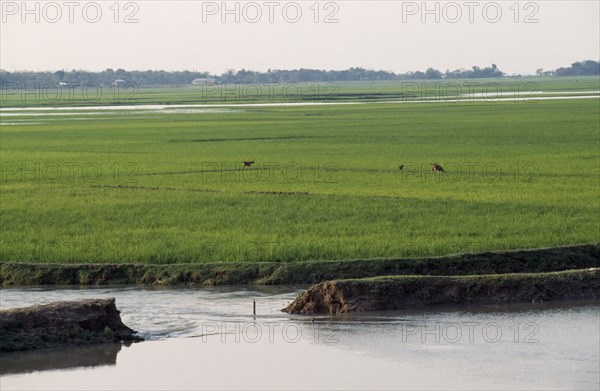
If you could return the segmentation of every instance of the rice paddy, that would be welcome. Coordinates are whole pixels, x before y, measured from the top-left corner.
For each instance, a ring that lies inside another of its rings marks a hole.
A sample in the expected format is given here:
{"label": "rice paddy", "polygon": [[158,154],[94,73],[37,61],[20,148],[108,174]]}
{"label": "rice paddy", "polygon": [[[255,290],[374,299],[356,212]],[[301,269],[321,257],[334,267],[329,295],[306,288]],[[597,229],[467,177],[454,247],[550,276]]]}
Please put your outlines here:
{"label": "rice paddy", "polygon": [[[276,262],[438,256],[463,252],[545,247],[599,241],[600,139],[600,104],[595,96],[587,99],[438,101],[430,103],[370,99],[368,104],[287,105],[242,105],[227,107],[174,107],[95,110],[91,108],[17,111],[6,107],[0,114],[1,194],[1,261],[65,263],[175,263],[272,261]],[[570,87],[576,94],[598,89],[598,80],[586,79],[584,83],[554,84],[556,96]],[[166,90],[163,101],[175,104],[201,103],[173,97]],[[160,103],[153,90],[142,103]],[[377,85],[377,92],[393,92],[390,85]],[[441,164],[445,172],[432,172],[431,163]],[[241,161],[256,161],[246,168]]]}

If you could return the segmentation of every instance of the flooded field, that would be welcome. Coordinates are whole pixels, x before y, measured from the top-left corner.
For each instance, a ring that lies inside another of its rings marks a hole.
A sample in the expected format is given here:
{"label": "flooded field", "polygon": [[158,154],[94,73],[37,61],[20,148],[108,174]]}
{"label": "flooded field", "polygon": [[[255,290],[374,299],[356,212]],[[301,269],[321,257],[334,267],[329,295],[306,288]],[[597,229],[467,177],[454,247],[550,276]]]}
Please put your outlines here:
{"label": "flooded field", "polygon": [[0,108],[0,117],[18,117],[86,115],[100,115],[106,112],[155,112],[163,114],[233,113],[238,112],[227,108],[244,107],[280,107],[354,105],[411,103],[470,102],[528,101],[545,100],[570,99],[600,99],[600,91],[596,90],[561,91],[504,91],[491,89],[490,91],[478,93],[460,93],[452,94],[450,90],[441,95],[431,94],[431,96],[423,95],[422,98],[409,97],[398,100],[371,101],[299,102],[237,103],[187,104],[156,104],[80,106],[44,107],[8,107]]}

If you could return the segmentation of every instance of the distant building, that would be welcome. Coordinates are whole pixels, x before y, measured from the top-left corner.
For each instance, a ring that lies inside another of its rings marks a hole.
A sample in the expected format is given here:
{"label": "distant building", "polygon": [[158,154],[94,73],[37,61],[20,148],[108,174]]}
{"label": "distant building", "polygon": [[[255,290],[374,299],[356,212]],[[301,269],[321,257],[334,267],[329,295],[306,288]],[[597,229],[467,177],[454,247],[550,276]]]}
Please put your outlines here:
{"label": "distant building", "polygon": [[121,85],[126,83],[126,81],[122,79],[117,79],[112,82],[113,87],[114,86],[116,86]]}
{"label": "distant building", "polygon": [[218,81],[214,78],[197,78],[193,80],[192,80],[191,84],[196,85],[213,85],[218,83]]}
{"label": "distant building", "polygon": [[66,82],[59,82],[58,85],[61,86],[67,86],[70,85]]}

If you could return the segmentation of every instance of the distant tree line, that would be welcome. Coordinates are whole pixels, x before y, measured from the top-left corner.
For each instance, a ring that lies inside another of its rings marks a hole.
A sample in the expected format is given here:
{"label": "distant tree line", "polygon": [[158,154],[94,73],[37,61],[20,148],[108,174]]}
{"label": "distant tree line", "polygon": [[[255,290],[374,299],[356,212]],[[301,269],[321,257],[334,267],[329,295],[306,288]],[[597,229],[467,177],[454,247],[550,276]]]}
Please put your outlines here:
{"label": "distant tree line", "polygon": [[[260,72],[242,69],[238,71],[229,70],[219,75],[214,75],[207,72],[177,71],[127,71],[123,69],[109,69],[99,72],[91,72],[79,70],[48,72],[10,72],[0,69],[0,85],[12,84],[31,86],[36,84],[47,85],[61,84],[76,85],[84,85],[92,83],[103,85],[110,85],[117,80],[121,80],[141,86],[188,85],[195,79],[214,78],[220,83],[282,83],[315,82],[377,81],[429,79],[499,78],[506,75],[493,63],[490,67],[482,68],[478,66],[474,66],[470,69],[447,70],[443,72],[429,67],[425,72],[420,71],[403,73],[397,73],[379,70],[378,71],[355,67],[344,70],[324,70],[310,69],[282,70],[269,70],[265,72]],[[539,68],[536,73],[541,76],[573,76],[600,75],[600,62],[590,60],[573,63],[570,67],[559,68],[554,71],[545,71]]]}
{"label": "distant tree line", "polygon": [[142,71],[127,71],[123,69],[107,69],[100,72],[91,72],[79,70],[48,72],[8,72],[4,70],[0,70],[0,84],[5,84],[10,83],[32,85],[38,83],[44,85],[51,84],[66,83],[70,85],[84,85],[92,83],[103,85],[110,85],[116,80],[122,80],[139,85],[166,85],[189,84],[193,79],[210,77],[209,72],[171,71],[156,71],[152,70]]}
{"label": "distant tree line", "polygon": [[573,63],[570,67],[562,67],[557,69],[553,71],[545,71],[542,69],[538,69],[536,72],[537,75],[542,76],[581,76],[596,75],[600,75],[600,62],[598,61],[586,60],[588,61],[577,62]]}

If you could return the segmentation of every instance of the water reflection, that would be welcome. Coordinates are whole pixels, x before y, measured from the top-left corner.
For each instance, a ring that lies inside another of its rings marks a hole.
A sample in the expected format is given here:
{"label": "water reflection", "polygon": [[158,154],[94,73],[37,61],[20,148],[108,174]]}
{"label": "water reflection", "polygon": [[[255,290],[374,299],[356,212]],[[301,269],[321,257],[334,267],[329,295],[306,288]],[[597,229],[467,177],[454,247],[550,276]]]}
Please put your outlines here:
{"label": "water reflection", "polygon": [[[97,287],[87,289],[21,288],[0,289],[0,308],[11,308],[51,301],[114,296],[124,322],[141,332],[147,341],[121,350],[121,345],[68,349],[58,352],[20,353],[10,357],[11,364],[1,355],[2,370],[1,389],[53,389],[57,390],[108,389],[395,389],[599,389],[600,300],[481,306],[450,306],[385,312],[312,317],[285,314],[280,311],[303,290],[299,287],[256,288],[252,287],[177,288]],[[253,300],[257,303],[257,316],[252,316]],[[99,360],[90,362],[88,356],[96,356]],[[108,349],[104,361],[102,349]],[[24,376],[19,373],[37,371]]]}
{"label": "water reflection", "polygon": [[38,371],[59,370],[78,368],[87,368],[103,366],[112,366],[116,365],[117,354],[122,350],[122,344],[114,343],[89,346],[73,347],[35,351],[4,353],[0,355],[0,375],[19,374]]}

